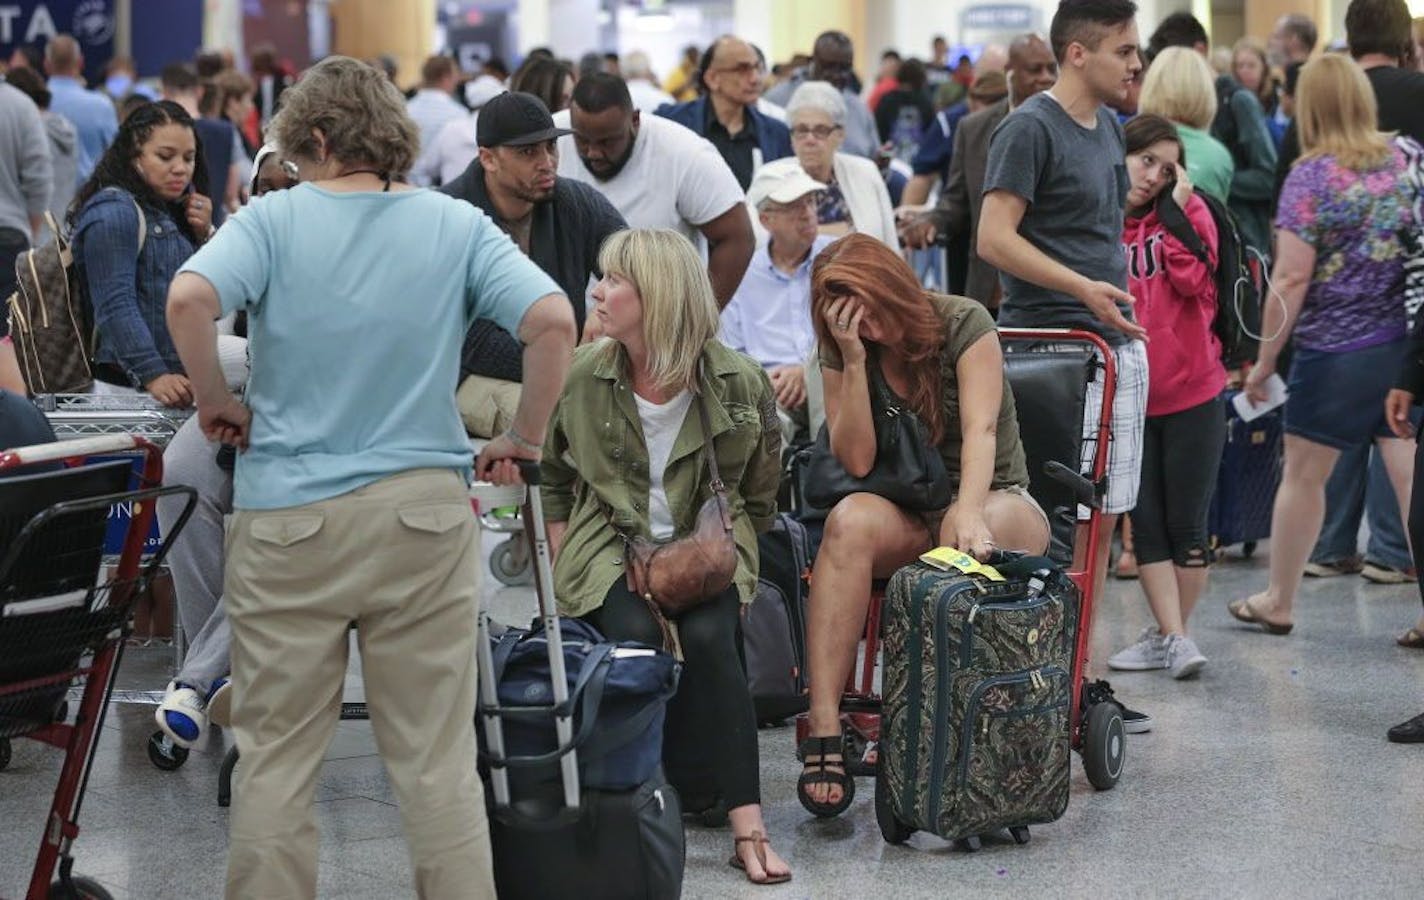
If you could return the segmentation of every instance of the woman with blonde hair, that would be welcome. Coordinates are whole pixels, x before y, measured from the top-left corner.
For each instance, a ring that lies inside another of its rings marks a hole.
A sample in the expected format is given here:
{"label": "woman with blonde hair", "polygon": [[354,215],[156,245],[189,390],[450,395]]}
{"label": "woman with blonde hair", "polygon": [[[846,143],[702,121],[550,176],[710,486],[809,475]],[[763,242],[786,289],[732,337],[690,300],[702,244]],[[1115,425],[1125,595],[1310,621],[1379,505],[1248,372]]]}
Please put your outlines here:
{"label": "woman with blonde hair", "polygon": [[1163,116],[1174,124],[1181,139],[1191,181],[1223,202],[1228,201],[1235,167],[1229,150],[1208,132],[1219,108],[1211,69],[1198,53],[1187,47],[1168,47],[1154,59],[1145,76],[1138,105],[1139,113]]}
{"label": "woman with blonde hair", "polygon": [[[769,847],[761,811],[756,720],[736,637],[741,609],[754,598],[758,568],[756,533],[771,527],[780,473],[780,428],[769,380],[758,364],[718,342],[719,314],[703,261],[689,240],[672,230],[628,230],[609,236],[600,253],[599,268],[605,274],[592,293],[603,339],[578,349],[544,447],[544,504],[554,562],[555,592],[563,615],[584,617],[609,639],[666,645],[670,637],[685,660],[678,692],[669,705],[664,750],[695,732],[708,750],[734,835],[732,864],[758,885],[790,880],[787,864]],[[717,595],[675,617],[675,632],[653,598],[638,595],[629,585],[624,545],[638,538],[659,542],[686,537],[696,529],[699,510],[712,497],[717,479],[724,485],[738,559],[732,583]]]}
{"label": "woman with blonde hair", "polygon": [[1286,178],[1277,214],[1277,246],[1272,293],[1265,305],[1259,358],[1244,387],[1252,401],[1264,402],[1282,348],[1289,339],[1294,346],[1285,411],[1285,472],[1275,500],[1269,585],[1264,591],[1229,604],[1230,613],[1277,636],[1291,632],[1293,605],[1307,559],[1319,533],[1325,512],[1324,486],[1342,450],[1373,440],[1388,471],[1403,516],[1407,522],[1415,453],[1411,442],[1392,435],[1383,405],[1407,349],[1403,234],[1421,227],[1415,216],[1416,193],[1406,174],[1406,158],[1424,151],[1410,139],[1379,132],[1376,97],[1363,70],[1350,58],[1330,53],[1303,67],[1297,89],[1297,122],[1303,153]]}
{"label": "woman with blonde hair", "polygon": [[1266,47],[1255,38],[1245,37],[1238,41],[1232,49],[1231,76],[1257,98],[1268,120],[1274,115],[1278,104],[1277,83],[1270,67]]}

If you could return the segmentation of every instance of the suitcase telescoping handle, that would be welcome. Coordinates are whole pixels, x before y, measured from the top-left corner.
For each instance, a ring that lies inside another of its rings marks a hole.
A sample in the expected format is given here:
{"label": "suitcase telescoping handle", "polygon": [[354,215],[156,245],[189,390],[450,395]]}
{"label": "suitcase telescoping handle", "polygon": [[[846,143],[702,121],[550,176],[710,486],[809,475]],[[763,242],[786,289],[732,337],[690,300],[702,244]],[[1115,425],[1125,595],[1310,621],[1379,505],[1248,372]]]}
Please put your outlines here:
{"label": "suitcase telescoping handle", "polygon": [[[559,746],[571,746],[573,737],[572,712],[568,706],[569,692],[562,641],[553,586],[552,561],[541,499],[541,470],[538,461],[519,460],[518,468],[527,488],[523,510],[525,529],[534,551],[534,584],[549,658],[554,708],[563,712],[555,714],[555,730]],[[480,615],[477,654],[482,700],[487,710],[495,710],[499,702],[489,635],[488,614],[482,611]],[[579,807],[580,786],[576,751],[570,750],[560,761],[565,804],[571,811]],[[495,756],[502,757],[505,752],[501,720],[498,715],[486,714],[484,720],[487,741]],[[502,765],[492,767],[492,785],[496,806],[502,808],[510,804],[508,772]]]}

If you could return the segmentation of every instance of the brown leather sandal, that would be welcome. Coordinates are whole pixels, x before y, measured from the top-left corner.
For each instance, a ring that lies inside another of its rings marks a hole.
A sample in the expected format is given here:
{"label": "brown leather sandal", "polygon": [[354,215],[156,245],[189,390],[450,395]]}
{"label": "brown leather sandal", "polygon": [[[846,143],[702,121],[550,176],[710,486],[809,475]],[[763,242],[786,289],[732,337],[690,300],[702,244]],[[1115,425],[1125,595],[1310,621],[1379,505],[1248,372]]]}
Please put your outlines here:
{"label": "brown leather sandal", "polygon": [[1282,636],[1290,634],[1293,629],[1293,623],[1285,624],[1279,624],[1262,618],[1255,608],[1251,606],[1249,599],[1239,599],[1228,604],[1228,612],[1236,619],[1245,623],[1257,625],[1270,635]]}
{"label": "brown leather sandal", "polygon": [[1424,649],[1424,633],[1415,627],[1411,627],[1405,632],[1396,638],[1396,642],[1399,646],[1414,649]]}
{"label": "brown leather sandal", "polygon": [[[764,847],[769,844],[769,839],[760,831],[753,831],[750,836],[734,837],[734,849],[733,854],[729,860],[729,865],[735,868],[747,873],[747,879],[750,883],[758,885],[772,885],[786,883],[792,879],[792,875],[789,871],[780,875],[771,875],[767,870],[767,857]],[[743,843],[752,843],[757,859],[763,870],[765,878],[759,880],[753,879],[747,869],[744,863],[737,852],[737,846]]]}

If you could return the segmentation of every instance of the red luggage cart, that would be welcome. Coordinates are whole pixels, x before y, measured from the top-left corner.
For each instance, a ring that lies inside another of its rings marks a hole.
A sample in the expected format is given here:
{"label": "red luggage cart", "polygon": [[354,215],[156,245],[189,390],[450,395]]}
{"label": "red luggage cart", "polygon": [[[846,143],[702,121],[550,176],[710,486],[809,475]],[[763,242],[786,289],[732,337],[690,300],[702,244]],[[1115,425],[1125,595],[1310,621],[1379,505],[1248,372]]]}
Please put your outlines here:
{"label": "red luggage cart", "polygon": [[[72,876],[72,845],[79,832],[78,816],[108,702],[131,623],[132,607],[162,562],[172,537],[185,525],[196,498],[191,488],[162,487],[161,451],[146,440],[126,435],[113,435],[0,451],[0,482],[0,770],[11,760],[10,739],[23,736],[65,750],[64,760],[26,896],[30,900],[52,897],[108,898],[110,894],[94,881]],[[174,528],[140,567],[157,496],[183,494],[188,501]],[[106,528],[111,515],[129,517],[120,563],[111,578],[100,579]],[[136,482],[130,459],[91,463],[89,456],[141,453],[144,467]],[[72,724],[65,723],[63,711],[71,685],[83,689]]]}
{"label": "red luggage cart", "polygon": [[[1006,355],[1006,376],[1014,386],[1026,454],[1032,470],[1038,462],[1032,481],[1035,497],[1043,504],[1041,485],[1051,484],[1089,511],[1086,517],[1077,519],[1071,529],[1071,562],[1065,569],[1082,594],[1072,677],[1070,729],[1072,748],[1080,753],[1089,780],[1099,791],[1113,788],[1122,772],[1126,747],[1121,711],[1104,685],[1086,680],[1095,597],[1095,565],[1101,543],[1111,538],[1102,529],[1101,499],[1105,494],[1112,407],[1117,383],[1115,359],[1108,345],[1098,335],[1082,330],[1000,328],[998,333]],[[872,589],[859,668],[852,667],[841,699],[844,759],[848,775],[875,775],[881,699],[875,685],[880,643],[880,616],[884,583],[877,582]],[[1046,384],[1073,390],[1078,405],[1069,404],[1071,422],[1062,422],[1064,443],[1080,451],[1082,441],[1093,442],[1092,458],[1085,473],[1078,472],[1079,456],[1069,456],[1062,447],[1038,446],[1028,422],[1064,418],[1057,394],[1039,395],[1031,391]],[[1081,406],[1088,378],[1103,378],[1103,404],[1093,435],[1081,435]],[[1065,348],[1069,351],[1039,370],[1032,386],[1015,378],[1015,359],[1049,362],[1051,355],[1034,352],[1045,346]],[[797,717],[796,738],[798,747],[809,735],[809,717],[805,712]],[[1075,372],[1084,376],[1080,384],[1072,380]]]}

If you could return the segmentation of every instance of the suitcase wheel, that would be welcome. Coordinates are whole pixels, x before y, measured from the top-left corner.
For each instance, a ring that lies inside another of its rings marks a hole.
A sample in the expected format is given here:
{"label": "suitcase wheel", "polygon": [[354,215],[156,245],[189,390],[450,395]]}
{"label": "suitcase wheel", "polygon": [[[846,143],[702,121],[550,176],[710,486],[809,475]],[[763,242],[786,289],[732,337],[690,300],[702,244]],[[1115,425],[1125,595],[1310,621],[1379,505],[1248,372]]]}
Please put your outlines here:
{"label": "suitcase wheel", "polygon": [[881,773],[876,774],[874,800],[876,819],[883,838],[888,843],[894,845],[902,844],[912,836],[916,829],[900,821],[895,814],[888,785],[888,779]]}
{"label": "suitcase wheel", "polygon": [[162,771],[173,771],[181,767],[186,761],[189,754],[188,750],[175,744],[160,730],[153,733],[147,744],[148,757],[153,765]]}
{"label": "suitcase wheel", "polygon": [[60,898],[79,898],[79,900],[112,900],[113,895],[100,884],[92,879],[81,877],[72,877],[71,882],[73,893],[66,889],[63,881],[57,880],[51,885],[47,896],[56,900]]}
{"label": "suitcase wheel", "polygon": [[1125,754],[1125,732],[1120,709],[1115,702],[1095,703],[1088,708],[1083,727],[1083,733],[1080,751],[1086,775],[1094,788],[1100,791],[1110,790],[1116,785],[1122,773]]}
{"label": "suitcase wheel", "polygon": [[1029,844],[1031,837],[1028,826],[1013,826],[1008,829],[1015,843],[1019,845]]}
{"label": "suitcase wheel", "polygon": [[12,751],[10,739],[6,738],[0,738],[0,771],[8,767],[12,757]]}
{"label": "suitcase wheel", "polygon": [[1252,558],[1256,551],[1257,547],[1257,541],[1248,541],[1243,543],[1242,548],[1242,557],[1248,559]]}
{"label": "suitcase wheel", "polygon": [[982,839],[977,835],[972,835],[967,837],[961,838],[955,842],[956,847],[964,852],[975,853],[982,849]]}
{"label": "suitcase wheel", "polygon": [[489,565],[492,573],[498,581],[507,586],[519,586],[531,583],[533,576],[532,558],[522,535],[515,535],[499,544],[491,554]]}

